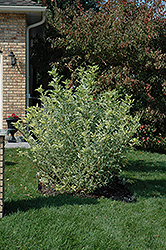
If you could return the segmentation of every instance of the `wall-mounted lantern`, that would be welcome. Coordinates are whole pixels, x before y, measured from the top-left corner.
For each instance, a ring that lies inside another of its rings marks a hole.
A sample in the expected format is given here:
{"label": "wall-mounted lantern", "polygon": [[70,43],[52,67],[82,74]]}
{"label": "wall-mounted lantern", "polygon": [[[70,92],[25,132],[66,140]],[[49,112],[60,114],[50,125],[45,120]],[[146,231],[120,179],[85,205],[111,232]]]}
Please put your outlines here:
{"label": "wall-mounted lantern", "polygon": [[10,61],[12,67],[13,66],[16,64],[16,59],[15,55],[11,50],[9,55],[8,56],[10,57],[11,63]]}

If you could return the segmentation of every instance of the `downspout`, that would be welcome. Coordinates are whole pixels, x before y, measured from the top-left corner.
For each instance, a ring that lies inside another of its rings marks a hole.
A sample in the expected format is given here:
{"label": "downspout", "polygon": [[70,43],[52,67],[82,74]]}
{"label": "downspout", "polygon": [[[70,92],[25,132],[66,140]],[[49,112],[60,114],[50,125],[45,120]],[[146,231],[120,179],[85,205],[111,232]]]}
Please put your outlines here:
{"label": "downspout", "polygon": [[3,129],[3,55],[1,49],[0,52],[0,129]]}
{"label": "downspout", "polygon": [[30,29],[34,28],[41,25],[45,22],[46,18],[46,15],[44,10],[42,13],[42,20],[38,22],[28,26],[27,29],[26,33],[26,37],[27,51],[26,50],[27,57],[26,72],[27,85],[26,88],[26,97],[27,101],[26,102],[26,106],[29,107],[29,101],[30,97],[29,88],[29,81],[30,77],[29,72],[29,53],[30,49],[29,34]]}

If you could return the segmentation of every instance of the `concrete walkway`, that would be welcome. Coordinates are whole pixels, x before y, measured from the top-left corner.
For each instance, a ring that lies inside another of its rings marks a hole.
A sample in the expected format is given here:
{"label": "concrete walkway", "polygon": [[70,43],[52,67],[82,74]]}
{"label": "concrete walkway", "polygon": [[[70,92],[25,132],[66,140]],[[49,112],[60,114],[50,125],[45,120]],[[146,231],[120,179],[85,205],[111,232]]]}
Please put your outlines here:
{"label": "concrete walkway", "polygon": [[30,148],[30,145],[26,142],[20,142],[12,143],[6,142],[5,144],[5,148]]}
{"label": "concrete walkway", "polygon": [[18,137],[15,137],[16,141],[15,143],[9,142],[7,141],[12,138],[8,135],[6,135],[5,138],[5,148],[30,148],[30,145],[26,142],[22,136]]}

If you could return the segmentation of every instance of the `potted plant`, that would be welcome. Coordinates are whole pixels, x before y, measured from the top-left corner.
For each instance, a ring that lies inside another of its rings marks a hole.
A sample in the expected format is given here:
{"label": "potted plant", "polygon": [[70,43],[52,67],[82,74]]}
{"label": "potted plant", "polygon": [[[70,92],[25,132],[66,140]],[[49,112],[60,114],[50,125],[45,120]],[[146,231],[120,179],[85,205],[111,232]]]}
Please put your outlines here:
{"label": "potted plant", "polygon": [[8,135],[10,132],[11,136],[11,138],[7,141],[10,142],[16,142],[16,137],[15,139],[14,135],[17,131],[17,130],[14,125],[15,124],[12,124],[17,122],[19,118],[18,117],[14,112],[12,115],[8,116],[8,118],[6,119],[8,127]]}

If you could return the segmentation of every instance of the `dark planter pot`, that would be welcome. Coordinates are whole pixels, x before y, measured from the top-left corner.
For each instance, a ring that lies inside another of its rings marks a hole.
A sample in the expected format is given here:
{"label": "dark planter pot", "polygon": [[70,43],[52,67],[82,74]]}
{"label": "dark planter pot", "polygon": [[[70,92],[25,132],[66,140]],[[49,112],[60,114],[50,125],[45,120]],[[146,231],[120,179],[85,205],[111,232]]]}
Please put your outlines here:
{"label": "dark planter pot", "polygon": [[11,136],[11,138],[7,141],[10,142],[16,142],[16,140],[14,136],[14,135],[17,131],[17,130],[13,124],[11,123],[16,123],[18,120],[18,118],[7,118],[6,121],[7,121],[8,129],[8,135],[10,132]]}

